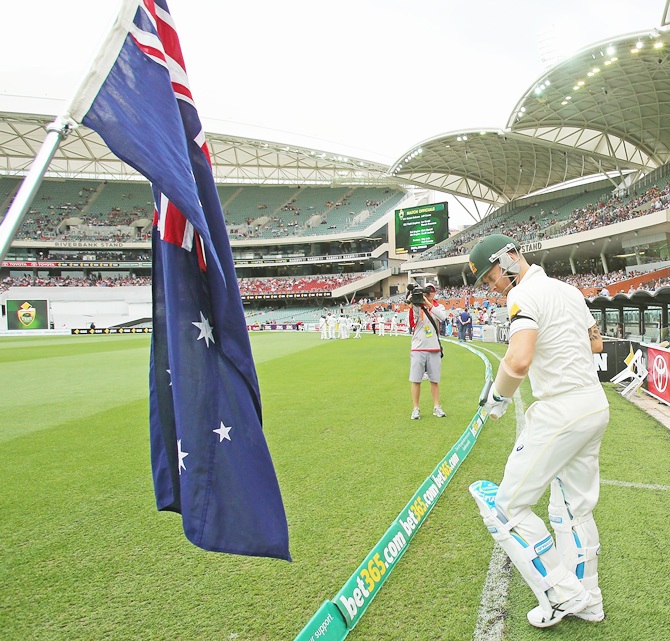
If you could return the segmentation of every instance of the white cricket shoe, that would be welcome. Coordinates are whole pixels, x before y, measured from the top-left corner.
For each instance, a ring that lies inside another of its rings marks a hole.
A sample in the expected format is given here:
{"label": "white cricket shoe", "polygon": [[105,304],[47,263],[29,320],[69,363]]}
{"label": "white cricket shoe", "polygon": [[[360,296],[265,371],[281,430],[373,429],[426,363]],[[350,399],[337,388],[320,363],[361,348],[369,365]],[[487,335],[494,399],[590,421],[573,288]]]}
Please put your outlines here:
{"label": "white cricket shoe", "polygon": [[536,627],[541,628],[549,627],[554,625],[561,621],[565,616],[574,615],[589,607],[591,603],[591,594],[586,590],[584,594],[564,602],[552,605],[552,612],[549,616],[540,605],[528,612],[527,617],[530,624]]}
{"label": "white cricket shoe", "polygon": [[416,420],[420,419],[420,409],[418,408],[413,408],[411,416],[411,420]]}
{"label": "white cricket shoe", "polygon": [[441,407],[442,406],[436,406],[433,411],[433,415],[440,418],[445,417],[446,417],[446,414]]}
{"label": "white cricket shoe", "polygon": [[587,607],[571,615],[584,620],[594,622],[598,622],[604,620],[605,616],[603,605],[602,593],[599,588],[589,590],[591,595],[591,599]]}

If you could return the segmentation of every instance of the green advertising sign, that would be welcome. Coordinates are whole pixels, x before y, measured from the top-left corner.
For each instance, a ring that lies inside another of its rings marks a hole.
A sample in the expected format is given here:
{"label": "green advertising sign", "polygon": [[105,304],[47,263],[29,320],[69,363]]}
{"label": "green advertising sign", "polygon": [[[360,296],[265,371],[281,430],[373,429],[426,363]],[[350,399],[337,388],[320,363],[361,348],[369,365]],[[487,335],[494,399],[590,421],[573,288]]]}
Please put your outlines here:
{"label": "green advertising sign", "polygon": [[14,300],[6,299],[7,327],[8,330],[26,330],[49,329],[49,309],[47,300],[32,300],[20,299]]}
{"label": "green advertising sign", "polygon": [[330,601],[325,601],[321,607],[299,634],[294,641],[340,641],[345,638],[348,632],[347,626],[338,608]]}

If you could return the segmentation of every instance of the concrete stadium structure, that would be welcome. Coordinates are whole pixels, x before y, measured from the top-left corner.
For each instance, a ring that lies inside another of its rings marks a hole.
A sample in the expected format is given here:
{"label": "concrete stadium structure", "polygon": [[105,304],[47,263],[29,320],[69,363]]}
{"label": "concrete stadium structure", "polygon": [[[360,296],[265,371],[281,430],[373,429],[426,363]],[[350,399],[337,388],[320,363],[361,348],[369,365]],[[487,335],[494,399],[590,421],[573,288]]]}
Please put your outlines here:
{"label": "concrete stadium structure", "polygon": [[[659,198],[633,207],[631,201],[651,189],[662,189],[670,180],[670,33],[666,26],[593,44],[544,73],[524,93],[503,127],[451,132],[415,144],[390,166],[278,142],[207,133],[214,173],[230,233],[238,278],[303,277],[321,275],[360,274],[354,281],[307,298],[316,305],[363,296],[375,298],[403,292],[409,279],[429,274],[445,286],[470,283],[466,261],[467,249],[485,232],[525,228],[521,241],[530,259],[554,273],[628,271],[636,273],[661,269],[669,263],[670,209]],[[45,237],[26,220],[0,269],[0,277],[97,277],[150,276],[150,244],[146,238],[152,215],[149,185],[136,172],[112,155],[97,134],[81,125],[60,145],[31,211],[33,222],[55,214],[57,225]],[[394,210],[435,201],[437,195],[471,203],[477,212],[469,229],[412,258],[395,253]],[[42,114],[0,113],[0,214],[4,216],[54,116]],[[581,211],[613,200],[632,210],[632,217],[562,234]],[[285,297],[261,297],[247,301],[250,306],[290,301]],[[130,312],[118,322],[132,321]],[[87,238],[85,227],[96,227]]]}

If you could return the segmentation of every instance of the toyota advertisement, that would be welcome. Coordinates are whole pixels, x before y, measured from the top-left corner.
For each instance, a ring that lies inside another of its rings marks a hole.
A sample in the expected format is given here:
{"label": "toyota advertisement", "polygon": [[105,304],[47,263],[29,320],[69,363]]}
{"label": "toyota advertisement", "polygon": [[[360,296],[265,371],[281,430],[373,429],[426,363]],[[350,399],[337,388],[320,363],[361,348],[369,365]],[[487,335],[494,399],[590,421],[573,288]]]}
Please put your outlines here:
{"label": "toyota advertisement", "polygon": [[648,371],[647,382],[647,390],[649,394],[670,405],[670,391],[669,387],[670,363],[670,352],[652,347],[647,347],[647,367]]}

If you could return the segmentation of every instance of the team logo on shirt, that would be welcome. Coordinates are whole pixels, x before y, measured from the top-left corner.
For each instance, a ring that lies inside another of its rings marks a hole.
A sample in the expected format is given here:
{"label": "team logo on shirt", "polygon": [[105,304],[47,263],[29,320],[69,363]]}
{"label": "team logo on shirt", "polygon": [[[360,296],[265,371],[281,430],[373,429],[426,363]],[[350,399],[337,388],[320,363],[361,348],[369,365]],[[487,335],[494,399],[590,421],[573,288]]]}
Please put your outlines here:
{"label": "team logo on shirt", "polygon": [[526,313],[525,314],[515,302],[511,307],[509,313],[510,323],[520,319],[527,319],[533,321],[534,319]]}

